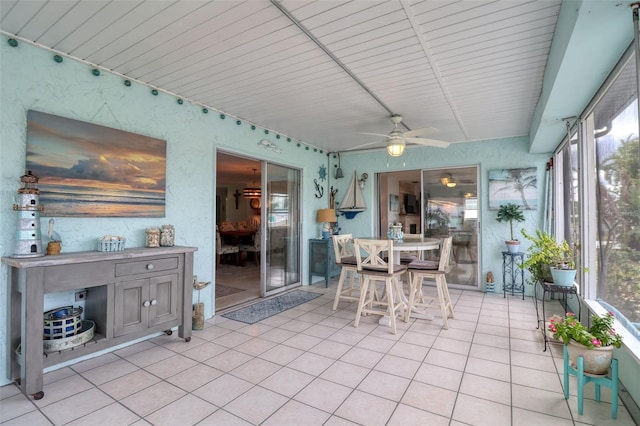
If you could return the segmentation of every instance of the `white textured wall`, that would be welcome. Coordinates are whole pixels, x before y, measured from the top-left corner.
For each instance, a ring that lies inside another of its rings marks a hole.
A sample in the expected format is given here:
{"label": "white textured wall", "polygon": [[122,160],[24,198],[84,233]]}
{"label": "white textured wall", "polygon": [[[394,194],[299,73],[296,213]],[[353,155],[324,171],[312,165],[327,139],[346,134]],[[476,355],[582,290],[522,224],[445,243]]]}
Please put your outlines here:
{"label": "white textured wall", "polygon": [[[313,194],[313,182],[320,166],[328,164],[326,155],[304,145],[298,147],[296,141],[287,142],[285,137],[278,139],[274,133],[265,134],[262,128],[253,129],[244,121],[240,126],[232,116],[221,119],[219,112],[210,110],[208,114],[203,114],[200,106],[185,103],[179,106],[175,97],[162,93],[153,97],[150,88],[134,82],[131,87],[125,87],[123,78],[103,71],[98,78],[92,75],[90,66],[65,58],[62,63],[56,63],[51,52],[23,43],[15,48],[10,47],[5,36],[0,38],[0,254],[4,256],[12,256],[17,216],[12,208],[16,191],[20,186],[20,178],[25,172],[26,138],[26,113],[30,109],[160,138],[167,141],[166,218],[56,218],[56,231],[63,237],[63,252],[94,250],[96,238],[108,233],[126,236],[128,247],[144,247],[144,229],[149,226],[170,223],[176,228],[176,245],[196,246],[194,271],[201,281],[214,281],[214,230],[216,175],[215,168],[215,148],[265,159],[287,166],[302,168],[305,213],[303,217],[303,242],[316,234],[315,211],[326,206],[327,198],[316,199]],[[0,315],[7,325],[8,268],[2,264],[0,271]],[[4,326],[0,328],[0,385],[6,377],[7,330]],[[201,293],[201,301],[205,302],[207,318],[213,315],[213,285]],[[282,148],[281,155],[257,146],[261,139],[268,139]],[[44,231],[48,225],[45,211],[41,221]],[[301,278],[306,279],[306,263],[302,264]]]}

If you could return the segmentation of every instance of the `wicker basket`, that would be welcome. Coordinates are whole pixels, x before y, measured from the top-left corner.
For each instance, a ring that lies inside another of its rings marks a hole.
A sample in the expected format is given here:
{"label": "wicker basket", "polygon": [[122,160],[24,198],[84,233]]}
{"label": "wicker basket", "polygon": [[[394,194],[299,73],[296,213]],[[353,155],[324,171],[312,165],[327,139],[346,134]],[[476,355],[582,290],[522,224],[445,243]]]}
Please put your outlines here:
{"label": "wicker basket", "polygon": [[107,238],[103,237],[103,238],[98,239],[98,251],[105,252],[121,251],[125,249],[126,239],[121,237],[119,239],[115,239]]}

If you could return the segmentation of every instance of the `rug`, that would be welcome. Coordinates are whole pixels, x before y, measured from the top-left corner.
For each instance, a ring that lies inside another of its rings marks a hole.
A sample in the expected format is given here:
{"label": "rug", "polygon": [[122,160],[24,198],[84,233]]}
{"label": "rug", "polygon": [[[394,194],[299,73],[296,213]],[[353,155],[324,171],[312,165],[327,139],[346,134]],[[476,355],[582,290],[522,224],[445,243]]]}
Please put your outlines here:
{"label": "rug", "polygon": [[220,284],[216,284],[215,287],[215,298],[218,298],[241,292],[246,290],[230,287],[228,287]]}
{"label": "rug", "polygon": [[253,324],[262,320],[299,305],[314,299],[322,295],[321,293],[308,292],[308,291],[297,290],[269,299],[261,301],[240,309],[223,314],[222,317],[238,321],[249,324]]}

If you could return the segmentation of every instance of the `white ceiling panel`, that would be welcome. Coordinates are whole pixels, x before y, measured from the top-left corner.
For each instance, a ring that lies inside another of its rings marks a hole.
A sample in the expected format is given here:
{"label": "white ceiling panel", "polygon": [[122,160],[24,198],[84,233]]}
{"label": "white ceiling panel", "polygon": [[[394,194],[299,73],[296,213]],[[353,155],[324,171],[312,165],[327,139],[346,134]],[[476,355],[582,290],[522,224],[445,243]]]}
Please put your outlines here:
{"label": "white ceiling panel", "polygon": [[[434,126],[440,131],[430,136],[455,143],[481,139],[527,135],[538,99],[561,1],[557,0],[536,1],[488,0],[460,1],[420,1],[258,0],[236,1],[174,0],[170,1],[42,0],[17,1],[0,0],[0,32],[36,43],[218,110],[328,151],[344,150],[376,140],[360,132],[387,133],[393,128],[389,114],[402,114],[407,129]],[[383,140],[369,148],[385,146]]]}

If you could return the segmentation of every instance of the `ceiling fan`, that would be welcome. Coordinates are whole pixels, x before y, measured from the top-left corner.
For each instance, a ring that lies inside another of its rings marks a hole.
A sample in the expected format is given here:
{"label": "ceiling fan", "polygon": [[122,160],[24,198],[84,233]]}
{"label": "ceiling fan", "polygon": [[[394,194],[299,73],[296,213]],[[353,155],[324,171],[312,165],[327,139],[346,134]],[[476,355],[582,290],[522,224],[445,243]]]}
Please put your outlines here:
{"label": "ceiling fan", "polygon": [[[450,146],[448,142],[427,138],[417,137],[426,134],[437,132],[437,129],[432,127],[424,128],[403,132],[398,128],[403,119],[401,115],[394,115],[390,116],[395,128],[387,135],[375,133],[360,133],[362,134],[386,137],[387,147],[387,151],[390,156],[395,157],[401,156],[405,149],[406,143],[411,143],[442,148]],[[379,140],[352,148],[352,150],[361,148],[372,144],[379,143]]]}

